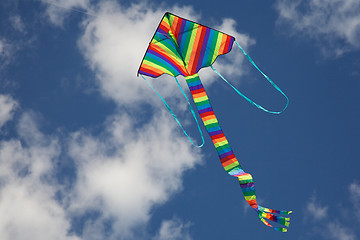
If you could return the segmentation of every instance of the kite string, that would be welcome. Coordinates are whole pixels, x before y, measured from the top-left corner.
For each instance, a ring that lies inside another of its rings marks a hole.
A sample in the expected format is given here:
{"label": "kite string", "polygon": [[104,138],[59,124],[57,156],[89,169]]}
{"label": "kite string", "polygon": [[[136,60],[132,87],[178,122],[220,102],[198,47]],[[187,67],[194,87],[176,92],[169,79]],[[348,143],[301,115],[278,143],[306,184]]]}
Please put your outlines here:
{"label": "kite string", "polygon": [[200,148],[204,145],[204,139],[203,134],[200,127],[196,117],[195,114],[195,113],[186,95],[182,89],[176,77],[175,78],[176,81],[178,85],[186,99],[189,105],[193,116],[197,124],[199,132],[200,132],[202,140],[202,144],[200,145],[198,145],[194,144],[194,143],[190,137],[184,129],[176,116],[170,107],[165,100],[153,87],[146,79],[142,74],[140,74],[141,76],[147,83],[151,88],[159,97],[163,102],[169,111],[172,115],[175,120],[183,131],[193,146]]}
{"label": "kite string", "polygon": [[251,58],[236,41],[235,42],[240,49],[243,53],[248,59],[253,66],[265,77],[270,84],[286,98],[287,102],[284,108],[280,111],[271,111],[266,109],[260,105],[256,103],[247,97],[243,94],[230,83],[211,65],[210,66],[227,84],[231,87],[241,96],[251,104],[264,111],[269,113],[276,114],[280,114],[285,111],[285,110],[288,106],[289,102],[289,100],[285,93],[269,78],[266,74],[262,72]]}

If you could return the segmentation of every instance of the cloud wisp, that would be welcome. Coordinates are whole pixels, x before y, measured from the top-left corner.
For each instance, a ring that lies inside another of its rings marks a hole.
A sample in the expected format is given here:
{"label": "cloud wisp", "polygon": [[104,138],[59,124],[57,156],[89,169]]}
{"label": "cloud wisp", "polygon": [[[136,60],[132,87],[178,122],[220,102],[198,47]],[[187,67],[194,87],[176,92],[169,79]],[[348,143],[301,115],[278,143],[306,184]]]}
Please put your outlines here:
{"label": "cloud wisp", "polygon": [[[282,25],[288,25],[290,32],[294,35],[304,35],[315,41],[325,55],[331,55],[340,56],[343,54],[350,51],[357,50],[360,48],[360,44],[359,40],[360,36],[360,2],[356,0],[314,0],[306,1],[298,0],[294,1],[284,0],[278,0],[275,6],[279,14],[278,23]],[[328,44],[323,44],[322,42],[326,42]]]}

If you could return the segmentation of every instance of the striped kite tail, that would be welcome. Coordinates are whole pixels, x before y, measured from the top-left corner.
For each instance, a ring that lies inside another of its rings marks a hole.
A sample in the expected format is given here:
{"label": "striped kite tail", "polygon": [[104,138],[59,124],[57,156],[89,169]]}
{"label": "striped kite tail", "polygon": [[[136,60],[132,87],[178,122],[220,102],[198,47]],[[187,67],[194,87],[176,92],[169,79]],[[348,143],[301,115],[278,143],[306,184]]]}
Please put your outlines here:
{"label": "striped kite tail", "polygon": [[[252,177],[250,173],[245,173],[237,177],[239,181],[245,199],[248,203],[254,210],[258,212],[259,219],[266,225],[273,228],[278,231],[283,232],[287,232],[287,227],[289,227],[290,222],[290,218],[286,217],[278,216],[278,214],[288,215],[293,211],[283,211],[275,210],[259,206],[256,199],[255,188],[254,182]],[[273,227],[266,219],[267,219],[282,225],[286,227]]]}
{"label": "striped kite tail", "polygon": [[[245,199],[252,208],[257,212],[260,219],[264,224],[280,232],[286,232],[290,219],[285,217],[274,215],[277,214],[290,214],[292,211],[282,211],[274,210],[262,207],[257,204],[253,179],[251,175],[243,170],[231,148],[219,124],[199,77],[197,73],[190,76],[185,77],[198,111],[208,133],[211,138],[219,156],[221,162],[226,172],[234,177],[238,177]],[[271,220],[286,227],[273,227],[266,219]]]}

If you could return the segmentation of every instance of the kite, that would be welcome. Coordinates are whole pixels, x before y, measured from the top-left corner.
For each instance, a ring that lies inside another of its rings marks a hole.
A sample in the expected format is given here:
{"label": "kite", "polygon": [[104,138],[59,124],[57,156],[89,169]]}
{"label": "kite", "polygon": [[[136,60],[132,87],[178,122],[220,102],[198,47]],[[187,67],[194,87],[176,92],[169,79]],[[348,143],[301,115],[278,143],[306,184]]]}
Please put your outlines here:
{"label": "kite", "polygon": [[[190,103],[180,85],[176,77],[180,75],[184,76],[199,114],[210,137],[216,149],[223,167],[228,174],[238,178],[244,197],[247,202],[257,213],[259,218],[264,224],[281,232],[287,232],[291,218],[282,215],[288,215],[293,211],[280,211],[267,208],[261,206],[257,203],[253,178],[250,174],[245,172],[239,163],[221,128],[213,110],[208,97],[199,77],[198,73],[201,68],[210,67],[239,94],[252,104],[257,107],[269,113],[278,114],[285,110],[289,102],[287,96],[260,70],[249,56],[236,41],[234,37],[213,29],[167,12],[163,17],[150,43],[139,68],[138,72],[162,100],[193,145],[196,146],[183,128],[171,109],[164,99],[160,96],[143,75],[156,78],[163,74],[167,74],[174,77],[183,94],[188,102],[192,113],[198,126],[203,143],[198,148],[204,144],[204,139],[200,128]],[[218,56],[230,52],[234,42],[248,59],[255,67],[272,85],[276,89],[287,99],[287,103],[283,110],[279,112],[273,112],[266,109],[252,101],[241,93],[224,78],[212,65]],[[284,226],[278,227],[272,226],[267,220],[270,220]]]}

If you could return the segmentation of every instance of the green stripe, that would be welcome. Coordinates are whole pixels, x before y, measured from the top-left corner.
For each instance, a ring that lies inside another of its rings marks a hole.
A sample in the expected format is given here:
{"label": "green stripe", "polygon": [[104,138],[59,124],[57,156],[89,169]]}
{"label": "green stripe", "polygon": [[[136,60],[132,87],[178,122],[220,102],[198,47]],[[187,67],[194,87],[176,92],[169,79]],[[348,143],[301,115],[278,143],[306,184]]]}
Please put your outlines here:
{"label": "green stripe", "polygon": [[246,196],[251,196],[255,195],[255,191],[251,191],[245,192],[243,190],[243,195]]}
{"label": "green stripe", "polygon": [[195,76],[192,78],[185,78],[188,83],[192,83],[200,80],[198,76],[198,74],[196,74],[196,76],[193,75],[190,77]]}
{"label": "green stripe", "polygon": [[196,106],[201,106],[206,104],[210,104],[209,100],[207,98],[207,100],[200,102],[195,103]]}
{"label": "green stripe", "polygon": [[237,162],[235,162],[231,164],[225,167],[224,166],[225,171],[229,172],[230,171],[234,168],[238,166],[240,164]]}
{"label": "green stripe", "polygon": [[190,31],[189,32],[190,38],[188,43],[189,47],[187,49],[186,53],[184,52],[185,53],[184,60],[187,67],[189,64],[190,59],[192,54],[194,44],[198,29],[198,24],[193,24],[193,29]]}
{"label": "green stripe", "polygon": [[207,65],[211,65],[212,63],[213,56],[216,54],[214,53],[218,37],[219,33],[218,31],[214,31],[214,35],[212,41],[211,48],[210,46],[211,51],[209,55],[209,57],[207,61]]}
{"label": "green stripe", "polygon": [[228,144],[227,144],[220,146],[216,147],[217,152],[218,151],[226,149],[230,147],[230,145]]}
{"label": "green stripe", "polygon": [[205,125],[205,128],[208,129],[210,128],[219,126],[219,124],[217,123],[213,123],[211,124]]}
{"label": "green stripe", "polygon": [[[148,56],[146,57],[144,62],[148,61],[150,62],[148,63],[153,63],[157,65],[160,66],[156,68],[161,69],[159,67],[162,67],[161,70],[164,70],[165,69],[173,74],[173,76],[177,75],[178,74],[176,69],[175,69],[169,64],[165,62],[162,62],[158,60],[151,57],[152,56]],[[150,65],[152,66],[156,67],[155,66],[155,65]],[[151,64],[147,64],[149,65]]]}
{"label": "green stripe", "polygon": [[219,49],[221,45],[223,34],[221,33],[219,33],[217,38],[216,45],[214,51],[214,56],[213,54],[211,63],[213,63],[218,55],[219,53]]}
{"label": "green stripe", "polygon": [[239,180],[240,184],[242,184],[253,183],[253,179],[250,179],[246,180]]}
{"label": "green stripe", "polygon": [[191,29],[193,28],[194,24],[195,23],[189,22],[189,28],[183,30],[187,31],[182,34],[186,34],[185,42],[182,44],[184,44],[184,48],[182,50],[182,54],[181,54],[183,58],[185,63],[185,67],[187,67],[187,64],[185,58],[186,58],[186,54],[188,50],[190,43],[191,34],[192,30]]}

